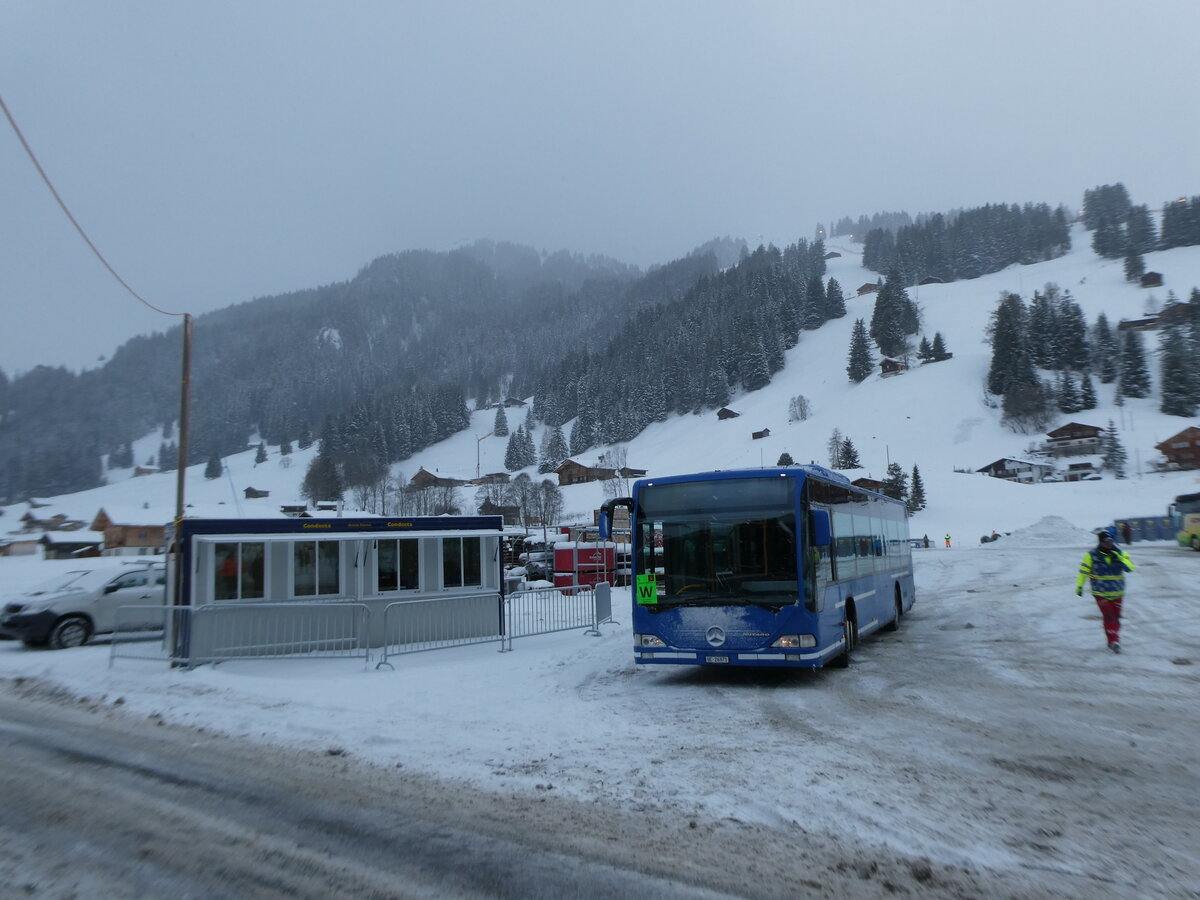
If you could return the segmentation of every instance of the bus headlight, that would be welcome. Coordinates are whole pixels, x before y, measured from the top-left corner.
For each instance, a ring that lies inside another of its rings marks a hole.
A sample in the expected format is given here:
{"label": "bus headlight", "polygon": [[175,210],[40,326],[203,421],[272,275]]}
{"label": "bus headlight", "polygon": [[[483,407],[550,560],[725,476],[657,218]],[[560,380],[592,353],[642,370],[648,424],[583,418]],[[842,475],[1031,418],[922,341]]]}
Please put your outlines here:
{"label": "bus headlight", "polygon": [[655,635],[649,634],[634,634],[635,646],[647,648],[663,648],[667,646],[663,640]]}
{"label": "bus headlight", "polygon": [[771,648],[786,649],[812,648],[816,646],[816,640],[814,635],[808,634],[802,634],[798,635],[783,635],[773,642]]}

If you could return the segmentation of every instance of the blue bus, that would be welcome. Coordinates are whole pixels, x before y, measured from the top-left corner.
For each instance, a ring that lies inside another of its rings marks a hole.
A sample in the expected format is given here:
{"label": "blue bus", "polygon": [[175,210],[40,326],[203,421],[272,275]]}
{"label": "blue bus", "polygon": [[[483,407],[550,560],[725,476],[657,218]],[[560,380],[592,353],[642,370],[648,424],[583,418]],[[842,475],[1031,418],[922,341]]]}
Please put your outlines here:
{"label": "blue bus", "polygon": [[628,507],[632,534],[634,595],[633,620],[635,662],[641,664],[799,667],[847,667],[860,638],[880,629],[895,630],[915,599],[906,509],[902,502],[852,485],[846,477],[818,465],[736,471],[723,471],[637,480],[631,497],[609,500],[600,511],[601,536],[607,538],[616,506]]}

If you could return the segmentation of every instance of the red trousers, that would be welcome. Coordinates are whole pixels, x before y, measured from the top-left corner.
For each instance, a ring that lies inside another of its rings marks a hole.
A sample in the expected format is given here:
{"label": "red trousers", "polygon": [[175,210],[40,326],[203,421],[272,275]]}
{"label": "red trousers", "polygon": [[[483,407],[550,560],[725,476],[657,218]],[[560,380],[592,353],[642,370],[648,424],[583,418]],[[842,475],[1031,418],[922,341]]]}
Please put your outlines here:
{"label": "red trousers", "polygon": [[1107,640],[1110,645],[1119,642],[1120,621],[1123,598],[1107,598],[1095,597],[1098,606],[1103,619],[1103,625]]}

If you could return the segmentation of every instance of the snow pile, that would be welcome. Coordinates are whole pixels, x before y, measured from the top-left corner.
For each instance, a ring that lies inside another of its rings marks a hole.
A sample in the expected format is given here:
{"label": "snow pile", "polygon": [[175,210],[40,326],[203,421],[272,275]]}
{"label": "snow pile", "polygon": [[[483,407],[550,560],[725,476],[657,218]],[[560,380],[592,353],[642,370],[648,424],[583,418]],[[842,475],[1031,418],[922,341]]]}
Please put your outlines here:
{"label": "snow pile", "polygon": [[1036,523],[1003,536],[996,542],[987,546],[1030,547],[1077,546],[1085,549],[1093,545],[1096,540],[1094,532],[1079,527],[1061,517],[1052,515],[1043,517]]}

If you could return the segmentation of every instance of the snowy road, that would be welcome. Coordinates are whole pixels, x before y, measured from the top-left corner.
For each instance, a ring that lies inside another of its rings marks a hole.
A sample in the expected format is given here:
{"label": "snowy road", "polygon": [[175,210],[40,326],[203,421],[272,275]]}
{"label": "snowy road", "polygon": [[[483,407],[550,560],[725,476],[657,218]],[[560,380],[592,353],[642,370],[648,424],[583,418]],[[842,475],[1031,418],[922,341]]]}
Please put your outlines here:
{"label": "snowy road", "polygon": [[[44,713],[85,719],[99,735],[172,735],[167,757],[207,766],[206,791],[263,813],[204,825],[204,848],[239,845],[244,834],[262,838],[221,871],[275,873],[279,847],[330,847],[293,829],[296,818],[338,822],[336,833],[365,832],[364,847],[423,846],[415,833],[393,831],[397,821],[426,817],[436,833],[479,822],[479,842],[511,841],[498,857],[530,855],[534,873],[559,873],[564,864],[538,868],[549,853],[567,860],[565,877],[611,873],[611,896],[636,883],[650,896],[671,896],[671,881],[735,896],[941,896],[1192,897],[1200,895],[1200,740],[1200,622],[1196,615],[1200,555],[1165,545],[1135,545],[1121,657],[1107,652],[1095,604],[1072,593],[1080,546],[1023,546],[1015,537],[1006,545],[917,553],[918,604],[897,633],[868,638],[848,671],[778,673],[633,667],[627,620],[598,639],[568,634],[519,641],[513,654],[471,647],[399,659],[395,672],[349,670],[340,663],[242,663],[167,673],[144,662],[107,669],[104,647],[47,654],[0,646],[4,705],[33,703]],[[38,765],[11,730],[2,732],[9,764],[0,804],[7,847],[0,854],[0,878],[7,884],[39,855],[13,852],[29,840],[54,841],[56,821],[69,832],[81,807],[70,799],[95,793],[116,810],[124,777],[93,779],[86,759],[64,766],[50,787],[34,785]],[[12,830],[14,796],[48,820],[46,832]],[[315,892],[373,855],[313,867]],[[88,814],[77,827],[108,835],[116,826]],[[159,827],[135,804],[130,814],[146,834]],[[185,814],[184,835],[217,812]],[[173,801],[158,810],[172,834]],[[128,859],[127,879],[150,864]],[[477,894],[504,896],[506,881]],[[157,788],[145,787],[137,803],[148,804]],[[361,873],[367,884],[380,873],[371,864]],[[547,874],[548,889],[573,892]],[[338,818],[353,806],[366,818]],[[119,742],[103,755],[123,759]],[[293,814],[311,800],[318,812]]]}

